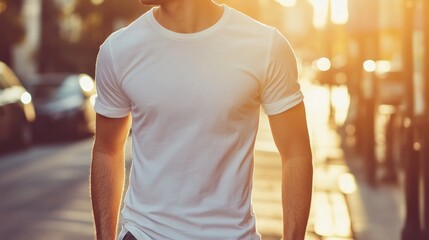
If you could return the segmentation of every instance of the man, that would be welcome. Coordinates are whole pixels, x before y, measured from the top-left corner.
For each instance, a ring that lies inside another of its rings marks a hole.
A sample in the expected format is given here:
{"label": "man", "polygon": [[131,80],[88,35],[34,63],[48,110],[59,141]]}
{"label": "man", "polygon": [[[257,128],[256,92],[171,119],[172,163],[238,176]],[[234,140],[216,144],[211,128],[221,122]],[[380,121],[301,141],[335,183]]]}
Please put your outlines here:
{"label": "man", "polygon": [[122,229],[117,239],[181,239],[201,239],[244,240],[259,239],[251,203],[254,140],[256,136],[261,105],[268,115],[274,138],[282,159],[284,239],[303,239],[308,218],[312,184],[312,163],[302,94],[298,83],[295,57],[287,41],[274,28],[263,25],[227,6],[217,4],[209,0],[139,0],[144,4],[157,5],[127,27],[112,34],[100,48],[96,68],[96,78],[98,95],[95,106],[97,114],[96,129],[91,172],[91,192],[97,239],[115,239],[124,183],[124,146],[132,120],[132,148],[133,164],[130,175],[129,188],[124,199],[122,214]]}

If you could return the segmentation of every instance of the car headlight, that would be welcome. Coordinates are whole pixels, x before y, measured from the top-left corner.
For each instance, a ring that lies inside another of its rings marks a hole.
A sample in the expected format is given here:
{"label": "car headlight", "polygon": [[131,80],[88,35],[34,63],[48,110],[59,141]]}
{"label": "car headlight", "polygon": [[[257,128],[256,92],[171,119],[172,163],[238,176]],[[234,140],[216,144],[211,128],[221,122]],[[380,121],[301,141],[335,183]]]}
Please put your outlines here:
{"label": "car headlight", "polygon": [[90,76],[83,74],[79,77],[79,83],[82,90],[86,92],[90,92],[94,90],[95,86],[93,79]]}
{"label": "car headlight", "polygon": [[27,104],[31,103],[32,99],[32,97],[30,93],[26,92],[22,93],[22,94],[20,98],[20,100],[23,104]]}

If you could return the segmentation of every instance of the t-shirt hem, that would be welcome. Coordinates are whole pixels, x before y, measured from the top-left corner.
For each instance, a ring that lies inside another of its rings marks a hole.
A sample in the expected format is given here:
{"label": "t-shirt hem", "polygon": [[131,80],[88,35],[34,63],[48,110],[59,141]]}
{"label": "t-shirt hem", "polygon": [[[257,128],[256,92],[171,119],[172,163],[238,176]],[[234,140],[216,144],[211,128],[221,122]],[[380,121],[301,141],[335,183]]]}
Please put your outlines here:
{"label": "t-shirt hem", "polygon": [[284,112],[297,105],[301,102],[303,101],[304,97],[301,91],[298,91],[292,95],[282,99],[279,101],[272,103],[262,104],[264,111],[267,115],[275,115]]}
{"label": "t-shirt hem", "polygon": [[122,228],[119,234],[118,235],[118,240],[122,240],[125,235],[129,232],[135,237],[139,239],[148,239],[148,238],[140,236],[137,234],[140,230],[135,226],[131,224],[123,224]]}
{"label": "t-shirt hem", "polygon": [[94,108],[95,112],[106,117],[115,118],[120,118],[124,117],[128,115],[130,111],[129,109],[123,109],[108,107],[99,102],[96,101]]}

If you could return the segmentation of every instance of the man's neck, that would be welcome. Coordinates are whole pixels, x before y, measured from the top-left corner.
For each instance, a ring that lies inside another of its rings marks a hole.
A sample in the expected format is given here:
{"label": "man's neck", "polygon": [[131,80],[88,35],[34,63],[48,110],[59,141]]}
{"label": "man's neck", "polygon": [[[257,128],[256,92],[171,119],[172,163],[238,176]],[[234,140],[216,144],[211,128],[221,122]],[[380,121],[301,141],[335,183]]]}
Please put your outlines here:
{"label": "man's neck", "polygon": [[161,5],[154,13],[156,20],[164,27],[172,31],[180,33],[193,33],[201,31],[215,24],[221,17],[223,13],[223,8],[210,0],[179,0],[175,1],[170,1],[167,3]]}

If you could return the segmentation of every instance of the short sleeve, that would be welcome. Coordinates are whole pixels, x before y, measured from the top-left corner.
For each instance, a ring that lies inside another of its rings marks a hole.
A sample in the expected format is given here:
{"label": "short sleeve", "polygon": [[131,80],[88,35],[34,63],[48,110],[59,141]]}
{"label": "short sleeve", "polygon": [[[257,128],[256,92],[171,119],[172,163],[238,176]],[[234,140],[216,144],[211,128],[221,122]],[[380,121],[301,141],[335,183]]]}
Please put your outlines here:
{"label": "short sleeve", "polygon": [[275,29],[270,50],[267,61],[266,78],[264,82],[260,97],[262,106],[267,115],[274,115],[285,111],[300,103],[303,99],[303,95],[300,89],[300,86],[298,82],[298,73],[296,57],[288,41]]}
{"label": "short sleeve", "polygon": [[129,113],[131,108],[129,99],[123,92],[120,86],[120,80],[115,73],[114,64],[111,53],[108,40],[101,45],[97,58],[96,63],[96,70],[95,79],[96,83],[97,95],[94,108],[97,113],[107,117],[115,118],[119,118],[124,117]]}

